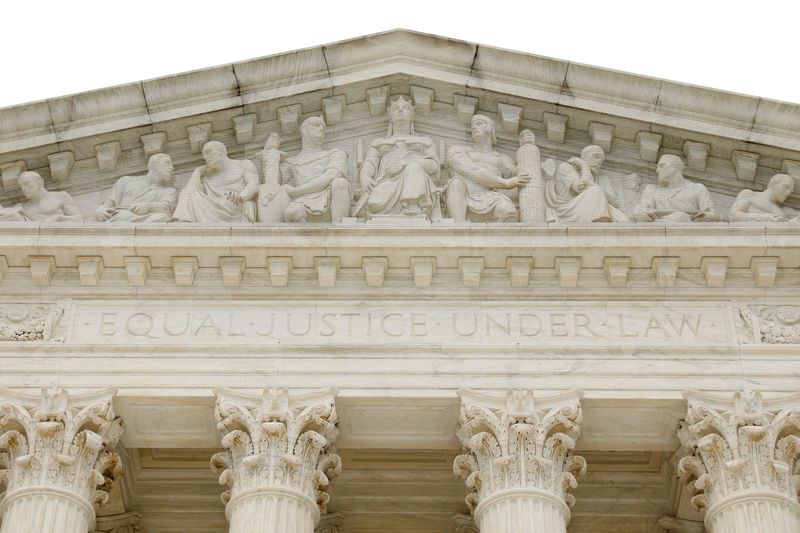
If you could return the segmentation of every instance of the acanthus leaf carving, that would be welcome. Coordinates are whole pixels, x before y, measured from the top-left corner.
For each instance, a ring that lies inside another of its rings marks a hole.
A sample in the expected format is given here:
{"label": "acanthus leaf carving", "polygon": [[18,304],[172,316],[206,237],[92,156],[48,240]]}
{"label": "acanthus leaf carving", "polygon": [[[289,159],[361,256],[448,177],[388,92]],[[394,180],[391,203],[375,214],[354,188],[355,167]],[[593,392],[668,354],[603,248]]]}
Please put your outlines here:
{"label": "acanthus leaf carving", "polygon": [[229,488],[222,496],[224,504],[244,491],[275,488],[287,488],[301,493],[317,504],[323,514],[329,499],[328,483],[341,472],[341,460],[335,452],[334,442],[338,434],[337,417],[334,401],[334,391],[329,390],[314,394],[290,398],[287,389],[271,389],[265,391],[260,399],[226,391],[218,391],[215,415],[225,451],[214,455],[211,462],[212,470],[220,475],[219,482]]}
{"label": "acanthus leaf carving", "polygon": [[[6,487],[1,506],[7,507],[10,501],[38,487],[51,487],[71,493],[83,503],[83,507],[90,509],[93,504],[102,505],[106,503],[114,482],[124,472],[120,457],[112,451],[122,434],[122,421],[114,413],[111,401],[116,391],[108,389],[92,394],[70,397],[66,391],[59,389],[42,390],[37,404],[36,397],[18,394],[7,390],[0,390],[0,482]],[[10,525],[21,517],[6,518]]]}
{"label": "acanthus leaf carving", "polygon": [[763,400],[759,393],[746,390],[734,394],[732,401],[696,392],[685,393],[688,404],[684,436],[690,454],[681,458],[678,464],[678,473],[698,494],[691,500],[696,507],[711,507],[720,502],[745,491],[756,491],[777,493],[796,503],[798,492],[798,481],[795,474],[800,456],[800,395],[772,401]]}
{"label": "acanthus leaf carving", "polygon": [[488,497],[506,490],[529,488],[547,492],[571,505],[575,501],[567,491],[577,486],[577,478],[585,473],[586,465],[584,458],[571,454],[580,432],[582,413],[579,401],[582,393],[575,391],[535,400],[532,391],[517,390],[509,392],[505,398],[490,397],[469,391],[460,391],[462,402],[458,433],[464,452],[455,458],[453,472],[464,480],[469,490],[466,500],[471,510]]}

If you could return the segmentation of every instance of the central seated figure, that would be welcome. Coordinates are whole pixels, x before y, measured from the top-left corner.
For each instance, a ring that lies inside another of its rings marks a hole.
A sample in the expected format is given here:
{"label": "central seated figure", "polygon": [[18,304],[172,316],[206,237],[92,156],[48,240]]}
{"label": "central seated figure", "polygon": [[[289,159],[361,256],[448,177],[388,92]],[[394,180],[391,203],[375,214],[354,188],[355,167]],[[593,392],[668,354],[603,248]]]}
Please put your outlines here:
{"label": "central seated figure", "polygon": [[388,215],[403,214],[413,216],[422,214],[435,219],[439,212],[437,189],[434,179],[440,169],[432,138],[416,135],[413,128],[414,108],[408,100],[401,96],[389,106],[390,122],[387,137],[372,141],[368,152],[359,170],[359,178],[361,185],[361,196],[353,211],[353,216]]}

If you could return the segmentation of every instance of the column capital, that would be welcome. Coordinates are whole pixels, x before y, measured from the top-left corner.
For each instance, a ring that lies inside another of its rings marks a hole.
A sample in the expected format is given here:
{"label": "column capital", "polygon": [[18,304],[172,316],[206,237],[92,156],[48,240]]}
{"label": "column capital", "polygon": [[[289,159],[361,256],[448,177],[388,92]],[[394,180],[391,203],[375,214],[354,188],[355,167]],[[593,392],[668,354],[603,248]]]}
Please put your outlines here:
{"label": "column capital", "polygon": [[745,390],[726,397],[691,391],[684,393],[688,405],[687,416],[678,433],[683,445],[691,454],[680,459],[677,472],[685,481],[693,481],[693,488],[698,494],[691,501],[697,507],[712,507],[733,497],[740,497],[745,491],[776,494],[796,503],[798,489],[795,474],[800,452],[800,394],[777,399],[763,399],[760,393]]}
{"label": "column capital", "polygon": [[215,454],[211,459],[212,469],[220,475],[219,481],[229,489],[222,494],[222,501],[230,506],[238,498],[246,497],[260,491],[281,491],[302,496],[312,505],[318,506],[318,512],[324,513],[329,499],[327,491],[330,480],[341,472],[341,461],[333,445],[338,434],[337,415],[334,402],[336,391],[332,389],[306,394],[290,395],[288,389],[268,389],[258,396],[223,390],[216,391],[215,417],[225,451]]}
{"label": "column capital", "polygon": [[585,461],[582,457],[571,455],[579,435],[582,416],[580,401],[583,393],[575,391],[535,398],[532,390],[511,390],[501,397],[463,390],[458,392],[462,403],[457,434],[465,452],[454,459],[454,473],[465,480],[469,491],[466,501],[473,511],[485,499],[505,491],[529,490],[546,494],[569,505],[574,504],[574,497],[566,492],[577,485],[576,477],[585,473]]}
{"label": "column capital", "polygon": [[[81,515],[80,522],[92,525],[95,519],[93,506],[107,503],[114,480],[123,473],[121,459],[112,450],[122,434],[122,420],[114,415],[112,403],[116,390],[110,388],[94,393],[70,396],[64,389],[42,389],[40,396],[22,394],[9,390],[0,390],[0,485],[6,485],[6,491],[0,506],[0,512],[6,513],[3,531],[10,531],[29,520],[47,520],[47,513],[58,513],[57,504],[34,509],[25,502],[42,494],[46,494],[42,502],[50,497],[67,501],[66,505]],[[81,525],[63,524],[63,532]],[[36,516],[27,514],[35,511]]]}

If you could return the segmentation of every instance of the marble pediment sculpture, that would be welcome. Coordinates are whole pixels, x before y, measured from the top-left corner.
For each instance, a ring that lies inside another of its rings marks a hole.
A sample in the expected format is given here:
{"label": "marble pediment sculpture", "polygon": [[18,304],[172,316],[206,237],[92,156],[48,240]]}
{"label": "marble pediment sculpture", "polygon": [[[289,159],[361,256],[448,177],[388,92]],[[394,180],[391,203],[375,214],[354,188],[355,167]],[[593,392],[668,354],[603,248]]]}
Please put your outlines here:
{"label": "marble pediment sculpture", "polygon": [[334,148],[329,150],[323,149],[326,124],[323,116],[306,118],[301,127],[302,148],[298,154],[287,158],[279,149],[280,139],[276,134],[270,135],[263,154],[264,182],[259,194],[259,221],[268,223],[287,222],[306,222],[311,219],[338,223],[350,212],[351,196],[350,185],[346,178],[348,156],[343,150]]}
{"label": "marble pediment sculpture", "polygon": [[148,173],[143,176],[125,176],[119,179],[112,188],[111,194],[96,210],[93,216],[96,221],[119,222],[169,222],[172,218],[176,206],[178,194],[176,189],[171,185],[173,169],[173,162],[168,154],[155,154],[148,159]]}
{"label": "marble pediment sculpture", "polygon": [[441,218],[438,196],[440,192],[435,180],[440,166],[433,140],[429,137],[417,135],[414,129],[414,106],[401,95],[389,108],[390,121],[387,136],[371,141],[367,154],[359,169],[358,175],[361,186],[361,196],[353,210],[353,216],[391,215],[426,216],[432,219]]}
{"label": "marble pediment sculpture", "polygon": [[795,188],[795,179],[785,174],[776,174],[770,180],[765,191],[757,192],[747,189],[742,190],[738,195],[728,214],[728,219],[732,221],[782,222],[790,220],[794,222],[800,221],[796,212],[782,205]]}
{"label": "marble pediment sculpture", "polygon": [[601,146],[591,145],[582,149],[580,157],[573,157],[558,166],[555,176],[547,182],[545,189],[545,197],[556,221],[562,223],[627,222],[629,217],[613,204],[617,201],[598,182],[600,168],[605,158],[605,154]]}
{"label": "marble pediment sculpture", "polygon": [[259,179],[255,165],[250,160],[235,160],[228,157],[226,145],[218,141],[209,141],[203,146],[202,151],[205,164],[195,170],[180,194],[174,216],[175,220],[184,222],[221,223],[254,222],[256,218],[256,200],[259,188]]}
{"label": "marble pediment sculpture", "polygon": [[[800,143],[775,133],[786,125],[774,117],[786,115],[780,107],[739,95],[750,106],[766,106],[755,122],[738,127],[737,98],[719,91],[731,130],[718,130],[722,116],[691,111],[705,108],[702,90],[671,84],[668,91],[686,90],[695,106],[659,106],[657,121],[646,124],[636,109],[652,100],[651,83],[637,76],[590,67],[577,90],[588,99],[563,109],[543,104],[560,99],[563,75],[550,79],[544,67],[506,71],[504,65],[525,64],[527,55],[397,30],[375,38],[386,45],[363,63],[343,48],[338,59],[355,78],[339,78],[320,62],[306,62],[296,52],[236,65],[244,84],[228,87],[247,96],[244,107],[219,98],[230,81],[230,67],[145,82],[157,121],[139,99],[139,89],[111,88],[60,99],[51,106],[29,104],[0,112],[0,223],[137,223],[382,225],[485,224],[565,225],[651,223],[682,224],[721,220],[782,225],[795,222],[800,204],[791,182],[800,179]],[[484,61],[479,77],[485,84],[465,87],[452,76],[474,59],[476,52]],[[262,83],[284,59],[304,73],[298,78],[284,78],[277,93]],[[452,56],[428,57],[428,38],[463,52],[463,65]],[[631,91],[624,98],[597,81],[605,76]],[[410,76],[407,65],[385,51],[400,49],[419,71]],[[186,97],[178,98],[172,86],[189,80]],[[65,134],[62,142],[45,131],[52,125]],[[548,59],[543,64],[566,69],[568,64]],[[755,130],[759,140],[743,144]],[[526,93],[534,85],[545,93]],[[69,120],[61,108],[75,112]]]}
{"label": "marble pediment sculpture", "polygon": [[62,191],[49,191],[45,189],[44,181],[39,173],[32,171],[21,172],[18,182],[25,199],[24,201],[11,208],[0,208],[0,221],[64,222],[78,222],[83,220],[83,216],[69,193]]}
{"label": "marble pediment sculpture", "polygon": [[447,161],[452,175],[445,188],[447,211],[448,215],[458,222],[470,219],[504,222],[513,222],[519,220],[517,209],[510,197],[498,191],[498,189],[517,192],[517,188],[526,186],[530,180],[530,176],[516,176],[516,166],[510,157],[501,154],[494,150],[493,146],[496,142],[494,121],[485,115],[475,114],[471,120],[472,145],[454,145],[448,150]]}
{"label": "marble pediment sculpture", "polygon": [[634,210],[633,219],[638,222],[711,222],[721,220],[714,206],[709,192],[705,185],[687,180],[683,175],[684,163],[679,156],[669,154],[661,157],[657,166],[657,184],[646,184],[639,203]]}

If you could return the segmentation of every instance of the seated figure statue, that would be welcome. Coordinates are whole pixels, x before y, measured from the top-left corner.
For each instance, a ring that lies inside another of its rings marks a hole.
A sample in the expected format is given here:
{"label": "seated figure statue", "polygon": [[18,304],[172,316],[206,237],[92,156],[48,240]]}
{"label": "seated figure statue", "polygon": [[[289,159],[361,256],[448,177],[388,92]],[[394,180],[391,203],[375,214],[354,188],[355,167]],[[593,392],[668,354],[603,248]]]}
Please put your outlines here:
{"label": "seated figure statue", "polygon": [[83,216],[70,195],[63,191],[53,192],[45,190],[43,178],[36,172],[26,171],[19,175],[18,182],[26,201],[18,204],[12,208],[0,208],[0,220],[9,221],[61,222],[68,221],[83,221]]}
{"label": "seated figure statue", "polygon": [[737,197],[729,212],[728,219],[732,221],[787,221],[792,213],[787,213],[782,205],[793,191],[795,184],[794,178],[785,174],[776,174],[769,180],[766,191],[757,192],[747,189],[742,190]]}
{"label": "seated figure statue", "polygon": [[616,199],[598,183],[600,167],[605,159],[603,148],[591,144],[583,149],[579,158],[573,157],[566,162],[559,165],[553,178],[547,181],[545,188],[546,203],[555,215],[556,221],[564,223],[619,222],[628,222],[628,217],[615,205]]}
{"label": "seated figure statue", "polygon": [[351,198],[350,186],[345,176],[347,168],[347,154],[341,149],[323,150],[326,124],[324,118],[320,116],[306,119],[301,126],[302,147],[299,153],[285,159],[279,149],[280,138],[275,134],[270,135],[263,155],[265,182],[259,194],[259,221],[273,223],[284,222],[307,222],[310,216],[338,223],[349,214]]}
{"label": "seated figure statue", "polygon": [[259,187],[259,180],[255,166],[251,161],[229,159],[225,145],[217,141],[209,141],[203,147],[202,152],[205,164],[196,169],[179,195],[178,202],[173,218],[178,221],[208,223],[223,223],[254,222],[256,218],[256,199]]}
{"label": "seated figure statue", "polygon": [[168,185],[172,180],[173,164],[169,154],[155,154],[148,160],[148,173],[143,176],[123,176],[114,184],[110,197],[103,201],[94,214],[94,218],[99,221],[118,222],[169,222],[172,218],[172,214],[177,202],[177,192],[175,188]]}
{"label": "seated figure statue", "polygon": [[402,214],[413,216],[422,214],[437,219],[439,208],[436,198],[437,188],[434,179],[440,168],[432,138],[416,135],[413,127],[414,109],[410,102],[401,96],[391,104],[389,111],[390,119],[387,137],[372,141],[367,154],[359,170],[359,178],[361,185],[361,196],[353,211],[353,215],[395,215]]}
{"label": "seated figure statue", "polygon": [[704,221],[719,221],[720,217],[713,205],[709,191],[704,185],[687,180],[683,175],[684,163],[679,156],[668,154],[661,157],[657,165],[657,184],[646,184],[639,202],[633,212],[633,219],[638,222],[681,222]]}
{"label": "seated figure statue", "polygon": [[510,158],[493,150],[493,146],[496,141],[494,120],[476,113],[471,120],[472,146],[456,145],[448,149],[447,158],[452,177],[447,183],[445,196],[448,215],[456,221],[466,221],[469,214],[474,218],[492,221],[511,222],[519,220],[518,212],[510,198],[494,189],[511,189],[524,186],[530,181],[529,177],[512,176],[515,172],[515,166]]}

